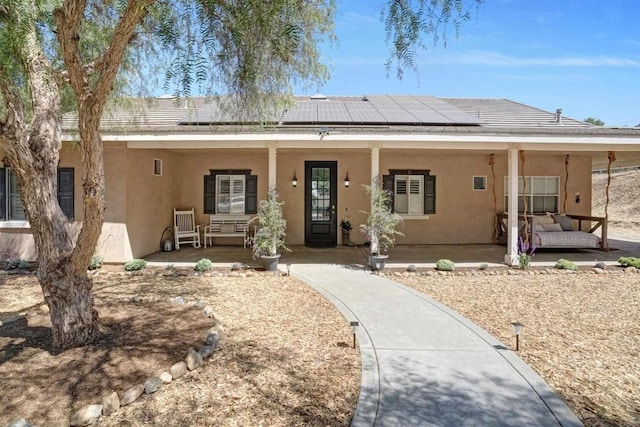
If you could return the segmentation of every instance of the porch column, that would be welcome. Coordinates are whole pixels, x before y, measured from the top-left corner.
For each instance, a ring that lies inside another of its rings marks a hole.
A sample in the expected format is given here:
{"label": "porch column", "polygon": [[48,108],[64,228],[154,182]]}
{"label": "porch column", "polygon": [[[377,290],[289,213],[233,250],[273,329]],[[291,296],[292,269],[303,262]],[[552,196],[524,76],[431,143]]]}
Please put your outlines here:
{"label": "porch column", "polygon": [[370,144],[371,154],[371,185],[375,185],[378,178],[379,174],[379,157],[380,143],[376,144]]}
{"label": "porch column", "polygon": [[[371,181],[370,185],[373,186],[382,184],[379,177],[380,172],[379,157],[380,143],[374,143],[370,145],[371,155]],[[378,244],[377,239],[372,237],[370,244],[370,253],[378,253]],[[370,209],[372,209],[373,203],[372,199]]]}
{"label": "porch column", "polygon": [[268,142],[268,154],[269,158],[268,163],[268,186],[269,190],[276,188],[277,180],[276,181],[277,163],[277,143],[273,142]]}
{"label": "porch column", "polygon": [[518,265],[518,239],[519,235],[518,224],[518,170],[519,148],[508,148],[508,204],[507,211],[508,215],[507,228],[507,252],[505,256],[505,262],[509,265]]}

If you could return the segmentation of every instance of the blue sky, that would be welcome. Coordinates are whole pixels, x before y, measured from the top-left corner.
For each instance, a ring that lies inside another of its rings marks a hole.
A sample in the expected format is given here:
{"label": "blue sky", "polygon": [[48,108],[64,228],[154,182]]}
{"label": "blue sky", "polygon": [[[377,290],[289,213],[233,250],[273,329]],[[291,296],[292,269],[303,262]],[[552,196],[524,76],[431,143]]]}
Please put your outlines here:
{"label": "blue sky", "polygon": [[551,111],[562,108],[564,115],[581,120],[591,116],[601,119],[609,126],[636,126],[640,121],[640,0],[487,0],[462,27],[458,39],[450,32],[447,48],[436,47],[428,40],[428,49],[418,53],[419,73],[407,72],[400,82],[393,74],[387,79],[385,65],[388,49],[384,43],[384,28],[379,18],[383,2],[379,0],[343,0],[338,3],[335,29],[340,42],[331,49],[324,49],[325,61],[330,67],[331,79],[317,91],[329,95],[397,94],[425,94],[443,97],[505,98]]}

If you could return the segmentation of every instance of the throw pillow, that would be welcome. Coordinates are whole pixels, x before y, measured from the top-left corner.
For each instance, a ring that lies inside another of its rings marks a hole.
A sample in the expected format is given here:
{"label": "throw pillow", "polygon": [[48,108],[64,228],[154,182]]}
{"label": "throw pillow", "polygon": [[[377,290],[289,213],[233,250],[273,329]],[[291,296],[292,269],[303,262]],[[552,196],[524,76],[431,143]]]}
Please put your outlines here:
{"label": "throw pillow", "polygon": [[554,218],[550,217],[542,216],[535,216],[536,223],[541,225],[548,224],[553,224],[554,222]]}
{"label": "throw pillow", "polygon": [[542,226],[546,232],[560,232],[564,231],[560,224],[544,224]]}
{"label": "throw pillow", "polygon": [[563,231],[574,231],[574,229],[572,225],[572,219],[569,217],[565,215],[554,215],[553,218],[555,222],[556,223],[560,225]]}

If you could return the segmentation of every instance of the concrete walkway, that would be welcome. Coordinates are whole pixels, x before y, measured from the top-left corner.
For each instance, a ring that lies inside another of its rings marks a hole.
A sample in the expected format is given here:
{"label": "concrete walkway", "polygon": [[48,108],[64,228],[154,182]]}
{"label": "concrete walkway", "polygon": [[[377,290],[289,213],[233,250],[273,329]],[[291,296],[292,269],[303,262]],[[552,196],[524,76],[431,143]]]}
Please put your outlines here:
{"label": "concrete walkway", "polygon": [[536,373],[495,338],[454,311],[409,288],[361,269],[329,265],[295,265],[290,266],[292,274],[316,289],[332,301],[349,321],[358,321],[357,336],[362,358],[362,377],[361,394],[351,426],[582,426],[580,422],[564,403]]}

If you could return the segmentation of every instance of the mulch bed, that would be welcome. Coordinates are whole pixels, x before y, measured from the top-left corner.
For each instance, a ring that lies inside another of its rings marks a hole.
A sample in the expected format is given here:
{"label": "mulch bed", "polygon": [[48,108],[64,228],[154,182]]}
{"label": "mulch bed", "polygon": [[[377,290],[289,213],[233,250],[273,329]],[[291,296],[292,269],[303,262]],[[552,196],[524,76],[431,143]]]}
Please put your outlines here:
{"label": "mulch bed", "polygon": [[[48,425],[71,414],[85,404],[101,403],[103,397],[114,390],[121,396],[125,390],[183,359],[188,349],[200,347],[212,322],[190,303],[203,300],[211,305],[224,324],[225,334],[219,348],[203,367],[161,388],[157,393],[147,396],[100,421],[100,426],[143,425],[202,426],[229,425],[348,425],[356,405],[360,382],[360,353],[345,345],[351,334],[348,324],[335,308],[317,293],[292,278],[262,274],[251,277],[182,276],[174,277],[159,271],[136,275],[115,271],[94,276],[94,293],[105,337],[93,346],[56,353],[51,346],[52,340],[46,310],[37,281],[34,276],[2,276],[0,284],[0,320],[22,314],[19,320],[0,327],[0,376],[2,384],[0,426],[23,416],[36,425]],[[178,305],[168,302],[181,295],[188,304]]]}

